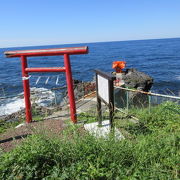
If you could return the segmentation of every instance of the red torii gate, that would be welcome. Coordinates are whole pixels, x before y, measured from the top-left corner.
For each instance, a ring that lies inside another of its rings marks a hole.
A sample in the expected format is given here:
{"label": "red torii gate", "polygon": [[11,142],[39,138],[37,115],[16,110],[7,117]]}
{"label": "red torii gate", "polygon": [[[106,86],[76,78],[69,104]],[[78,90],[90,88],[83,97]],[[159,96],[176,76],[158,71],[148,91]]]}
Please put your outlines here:
{"label": "red torii gate", "polygon": [[[69,99],[70,109],[71,120],[75,123],[77,122],[76,109],[74,94],[73,83],[71,68],[70,59],[69,55],[82,54],[87,54],[88,52],[88,48],[89,47],[85,46],[84,47],[80,47],[62,48],[45,49],[33,50],[7,51],[3,53],[8,57],[20,57],[22,66],[22,76],[24,92],[25,103],[26,117],[26,122],[29,123],[32,121],[31,105],[30,96],[29,78],[28,73],[37,72],[65,72]],[[32,68],[28,68],[27,57],[40,56],[56,56],[58,55],[63,55],[64,57],[64,67],[58,67]]]}

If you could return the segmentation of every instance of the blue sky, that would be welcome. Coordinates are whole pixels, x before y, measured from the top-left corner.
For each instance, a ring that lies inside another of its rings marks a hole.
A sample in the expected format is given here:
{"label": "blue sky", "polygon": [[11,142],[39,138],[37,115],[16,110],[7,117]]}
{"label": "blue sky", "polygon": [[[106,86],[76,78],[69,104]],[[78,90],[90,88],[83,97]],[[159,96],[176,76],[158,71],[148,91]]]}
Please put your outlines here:
{"label": "blue sky", "polygon": [[70,43],[97,42],[146,39],[180,37],[180,0],[0,0],[0,47],[28,46],[33,45],[63,44]]}

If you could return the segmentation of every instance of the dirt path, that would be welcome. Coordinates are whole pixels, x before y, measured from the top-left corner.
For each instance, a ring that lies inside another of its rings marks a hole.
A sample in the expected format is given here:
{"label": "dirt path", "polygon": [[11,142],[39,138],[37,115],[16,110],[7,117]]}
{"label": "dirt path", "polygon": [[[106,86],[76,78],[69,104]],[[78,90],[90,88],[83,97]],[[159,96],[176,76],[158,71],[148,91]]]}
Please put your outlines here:
{"label": "dirt path", "polygon": [[29,124],[26,124],[22,126],[21,127],[8,129],[5,133],[0,136],[0,148],[4,151],[9,151],[16,146],[22,142],[26,137],[31,135],[34,134],[43,132],[44,133],[50,133],[57,134],[64,129],[64,120],[62,119],[49,119],[51,120],[46,120],[37,122],[33,122]]}

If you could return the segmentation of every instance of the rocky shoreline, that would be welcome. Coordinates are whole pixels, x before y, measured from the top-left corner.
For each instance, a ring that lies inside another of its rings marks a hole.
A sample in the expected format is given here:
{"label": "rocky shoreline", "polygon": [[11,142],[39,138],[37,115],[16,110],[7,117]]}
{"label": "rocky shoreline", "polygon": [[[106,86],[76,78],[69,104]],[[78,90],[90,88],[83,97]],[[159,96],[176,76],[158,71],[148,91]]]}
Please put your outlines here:
{"label": "rocky shoreline", "polygon": [[[122,73],[122,79],[124,83],[123,87],[136,89],[148,92],[151,88],[153,83],[153,78],[142,72],[140,72],[135,69],[128,69]],[[78,80],[74,80],[74,92],[76,101],[88,94],[96,90],[96,85],[94,80],[89,82],[85,82]],[[62,107],[67,105],[68,101],[68,100],[67,90],[64,94],[65,94],[65,96],[60,104],[55,106],[47,106],[49,107],[40,106],[36,103],[32,104],[33,113],[40,115],[41,114],[50,115],[55,111],[61,110]],[[0,119],[0,123],[5,122],[19,121],[19,119],[25,119],[25,110],[23,109],[17,112],[16,112],[9,115],[1,116]],[[125,100],[126,96],[125,91],[124,91],[120,89],[116,89],[115,92],[115,99],[117,99],[115,103],[118,107],[120,104],[120,107],[125,106]],[[132,103],[133,100],[133,104],[137,103],[137,99],[142,99],[140,102],[141,104],[147,101],[147,97],[143,96],[142,98],[142,94],[138,93],[129,93],[129,98]]]}

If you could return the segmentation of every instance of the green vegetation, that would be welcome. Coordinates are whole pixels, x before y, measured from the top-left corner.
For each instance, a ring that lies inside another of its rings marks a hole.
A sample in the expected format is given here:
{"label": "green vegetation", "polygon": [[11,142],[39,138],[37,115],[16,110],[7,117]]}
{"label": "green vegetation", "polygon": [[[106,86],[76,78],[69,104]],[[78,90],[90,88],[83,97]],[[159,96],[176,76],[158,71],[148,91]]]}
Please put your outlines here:
{"label": "green vegetation", "polygon": [[147,131],[152,132],[158,132],[158,131],[162,132],[162,131],[171,133],[173,132],[180,131],[180,107],[178,104],[171,102],[166,102],[158,106],[156,106],[151,109],[151,113],[148,112],[148,109],[143,109],[139,110],[135,109],[130,112],[133,115],[139,119],[139,124],[138,124],[134,127],[139,127],[140,132],[143,132],[141,127],[147,128],[146,129]]}
{"label": "green vegetation", "polygon": [[[81,127],[72,125],[64,131],[59,136],[53,137],[48,137],[44,134],[37,134],[28,138],[19,146],[10,152],[2,153],[0,157],[0,179],[133,179],[161,179],[180,179],[180,124],[179,105],[167,102],[152,109],[151,114],[146,110],[134,110],[130,113],[136,116],[140,119],[140,122],[135,124],[131,122],[127,122],[125,117],[118,113],[115,116],[116,126],[125,131],[130,135],[124,140],[118,141],[118,140],[111,138],[107,140],[96,138],[83,131]],[[84,113],[81,118],[85,117]]]}
{"label": "green vegetation", "polygon": [[[6,122],[5,120],[1,120],[0,118],[0,134],[5,133],[8,129],[16,127],[18,124],[25,122],[25,117],[23,117],[24,115],[23,116],[21,115],[18,119],[17,121],[17,117],[13,122],[13,120],[10,122]],[[42,113],[39,109],[38,111],[34,106],[32,109],[33,121],[39,121],[43,120],[43,118],[47,115],[42,115]]]}
{"label": "green vegetation", "polygon": [[11,122],[7,122],[0,120],[0,134],[4,133],[7,129],[17,126],[20,122],[18,121]]}

